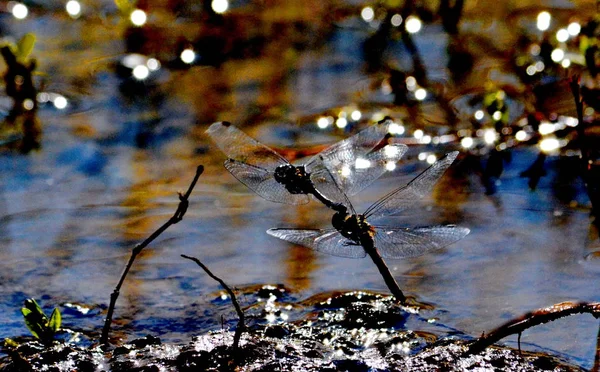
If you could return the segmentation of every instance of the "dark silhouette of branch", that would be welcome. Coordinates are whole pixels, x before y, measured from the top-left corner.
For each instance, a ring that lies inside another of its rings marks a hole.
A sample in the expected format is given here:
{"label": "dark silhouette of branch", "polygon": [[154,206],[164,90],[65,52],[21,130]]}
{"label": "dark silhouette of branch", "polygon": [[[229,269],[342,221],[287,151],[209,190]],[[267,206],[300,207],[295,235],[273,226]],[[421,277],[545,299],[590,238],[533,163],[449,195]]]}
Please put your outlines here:
{"label": "dark silhouette of branch", "polygon": [[508,322],[487,334],[483,335],[470,345],[464,356],[479,353],[503,338],[515,334],[520,334],[525,330],[532,327],[575,314],[590,313],[596,318],[600,318],[600,303],[596,302],[590,303],[582,302],[578,303],[570,302],[562,302],[549,307],[536,310]]}
{"label": "dark silhouette of branch", "polygon": [[238,324],[235,331],[234,335],[234,339],[232,347],[234,356],[238,354],[237,353],[242,332],[246,329],[245,322],[245,318],[244,314],[234,293],[230,287],[221,279],[212,273],[201,261],[196,258],[182,254],[181,257],[188,259],[195,262],[199,266],[213,279],[220,283],[221,286],[226,290],[230,297],[239,318]]}
{"label": "dark silhouette of branch", "polygon": [[125,268],[117,285],[111,295],[110,302],[100,340],[101,344],[106,346],[108,343],[108,336],[110,329],[113,314],[117,299],[120,293],[120,289],[137,255],[149,244],[167,229],[168,227],[181,221],[186,212],[189,205],[189,201],[188,199],[200,176],[204,172],[204,167],[201,165],[197,168],[195,176],[185,194],[179,194],[179,199],[180,201],[177,209],[171,218],[153,233],[145,240],[134,247],[130,258]]}

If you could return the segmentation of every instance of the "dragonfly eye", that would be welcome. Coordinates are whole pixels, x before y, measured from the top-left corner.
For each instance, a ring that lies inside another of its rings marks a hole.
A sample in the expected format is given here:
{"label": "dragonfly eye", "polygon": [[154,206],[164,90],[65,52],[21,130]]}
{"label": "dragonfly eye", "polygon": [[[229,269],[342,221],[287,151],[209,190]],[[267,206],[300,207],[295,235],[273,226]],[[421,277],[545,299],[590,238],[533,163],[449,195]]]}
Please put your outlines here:
{"label": "dragonfly eye", "polygon": [[274,177],[277,182],[284,184],[288,183],[293,177],[296,171],[296,167],[290,164],[284,164],[286,165],[281,165],[276,168],[274,172]]}
{"label": "dragonfly eye", "polygon": [[332,225],[336,230],[341,231],[344,227],[345,223],[347,219],[347,213],[337,212],[333,215],[332,220]]}

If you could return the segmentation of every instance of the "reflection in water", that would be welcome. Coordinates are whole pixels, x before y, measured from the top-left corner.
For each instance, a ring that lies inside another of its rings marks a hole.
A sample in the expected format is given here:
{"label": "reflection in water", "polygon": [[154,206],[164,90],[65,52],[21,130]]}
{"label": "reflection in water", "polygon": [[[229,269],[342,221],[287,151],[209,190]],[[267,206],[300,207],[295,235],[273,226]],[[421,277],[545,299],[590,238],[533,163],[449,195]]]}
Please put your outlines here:
{"label": "reflection in water", "polygon": [[[312,250],[299,245],[288,245],[288,249],[285,258],[286,272],[287,274],[286,281],[298,291],[305,291],[311,289],[314,271],[319,268],[318,259],[318,254]],[[314,224],[314,213],[312,213],[313,208],[317,207],[318,202],[311,197],[311,202],[307,205],[302,205],[295,207],[295,214],[286,214],[284,220],[285,224],[291,223],[297,226],[307,227]],[[328,216],[334,214],[329,210],[321,207],[324,216]]]}
{"label": "reflection in water", "polygon": [[285,262],[287,268],[286,272],[287,272],[286,282],[290,284],[296,291],[302,292],[310,289],[312,285],[312,273],[319,267],[316,263],[316,254],[314,251],[298,245],[292,245],[288,251],[288,255]]}
{"label": "reflection in water", "polygon": [[[487,1],[470,6],[451,40],[451,56],[446,55],[446,38],[440,25],[423,20],[422,28],[413,37],[428,76],[413,75],[415,57],[401,45],[392,45],[387,54],[379,53],[374,62],[390,66],[369,76],[362,71],[361,45],[380,26],[361,21],[358,8],[349,7],[347,15],[331,11],[325,2],[248,4],[249,9],[228,9],[218,31],[198,24],[192,9],[178,2],[184,17],[172,22],[178,13],[161,2],[161,13],[154,13],[132,34],[150,37],[140,51],[162,62],[159,76],[145,84],[121,84],[110,64],[125,52],[124,29],[112,22],[113,0],[85,6],[80,19],[71,19],[60,5],[61,17],[40,6],[24,20],[1,18],[3,31],[15,40],[30,30],[37,33],[39,46],[34,53],[47,77],[48,90],[70,98],[64,111],[43,107],[37,112],[44,124],[43,150],[27,158],[0,152],[0,294],[6,300],[0,306],[0,339],[26,333],[18,312],[24,297],[44,298],[49,307],[77,300],[98,307],[105,305],[133,245],[164,220],[163,197],[173,197],[179,176],[203,162],[211,166],[191,205],[189,213],[173,235],[146,250],[135,265],[116,316],[131,330],[117,327],[122,337],[163,333],[166,341],[220,328],[218,311],[230,307],[213,302],[218,287],[178,258],[180,252],[201,257],[231,285],[286,282],[305,295],[344,287],[382,289],[381,280],[368,260],[336,260],[301,247],[281,244],[264,232],[274,226],[323,227],[331,224],[331,212],[314,201],[298,209],[270,205],[241,187],[223,170],[221,153],[193,151],[209,146],[203,132],[209,122],[227,120],[245,125],[256,123],[253,133],[280,133],[278,124],[262,125],[262,119],[304,115],[339,118],[340,107],[357,106],[362,114],[356,124],[371,122],[374,114],[429,115],[436,110],[451,114],[434,103],[473,89],[479,97],[509,85],[515,101],[534,93],[521,89],[518,73],[512,73],[505,52],[518,36],[501,22],[514,5],[507,3],[492,8]],[[470,236],[455,245],[423,257],[392,262],[395,277],[411,273],[403,282],[409,293],[436,304],[440,323],[475,336],[497,325],[503,318],[567,299],[598,300],[598,229],[589,223],[587,197],[575,179],[573,156],[552,165],[553,154],[546,157],[548,175],[540,178],[534,193],[518,174],[535,161],[538,150],[527,150],[527,140],[539,135],[539,128],[513,127],[516,144],[512,163],[506,162],[494,196],[488,196],[475,174],[484,172],[479,163],[465,169],[458,163],[435,191],[433,204],[410,216],[410,224],[458,223],[473,230]],[[591,360],[596,323],[578,320],[568,326],[579,340],[561,338],[547,328],[527,333],[527,341],[565,352],[575,360]],[[457,124],[470,126],[465,148],[477,162],[486,155],[485,133],[479,136],[481,103]],[[411,175],[412,158],[358,197],[373,202]],[[331,143],[326,134],[348,134],[330,122],[319,132],[316,119],[294,127],[302,143]],[[446,120],[405,120],[404,141],[418,129],[433,140],[445,133]],[[516,58],[527,57],[523,72],[541,57],[530,53],[537,46],[536,9],[526,24],[536,32]],[[413,151],[439,155],[460,141],[445,144],[410,142]],[[560,78],[566,70],[546,57],[547,66],[530,78]],[[101,314],[86,321],[66,313],[65,324],[93,329],[99,327]],[[85,148],[92,149],[90,157],[104,157],[100,165],[87,172],[79,165]],[[572,117],[573,97],[547,89],[562,96],[552,108]],[[192,47],[196,58],[189,65],[181,60],[181,51]],[[552,10],[552,19],[566,28],[571,20]],[[413,99],[418,85],[427,91],[424,101]],[[474,68],[448,72],[446,67],[464,63]],[[554,42],[556,30],[551,30],[541,49]],[[546,98],[542,106],[550,112],[553,100]],[[480,43],[470,38],[470,31],[487,41]],[[395,100],[409,103],[407,107],[390,105]],[[528,99],[514,105],[532,106]],[[451,78],[455,86],[445,91]],[[520,115],[516,106],[509,114]],[[490,80],[494,87],[481,87]],[[434,84],[444,81],[444,90]]]}

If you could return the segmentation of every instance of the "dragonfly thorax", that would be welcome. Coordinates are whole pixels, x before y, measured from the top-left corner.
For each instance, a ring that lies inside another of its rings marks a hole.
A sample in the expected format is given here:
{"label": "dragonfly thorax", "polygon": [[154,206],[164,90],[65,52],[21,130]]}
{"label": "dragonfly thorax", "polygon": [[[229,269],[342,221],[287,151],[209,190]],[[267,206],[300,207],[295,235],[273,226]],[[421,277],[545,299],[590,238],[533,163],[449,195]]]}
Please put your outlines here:
{"label": "dragonfly thorax", "polygon": [[333,215],[332,222],[333,227],[339,231],[342,236],[360,244],[361,238],[365,234],[371,234],[374,230],[372,226],[366,221],[363,215],[359,214],[354,214],[350,215],[347,213],[338,212]]}
{"label": "dragonfly thorax", "polygon": [[308,174],[303,166],[296,166],[289,164],[277,166],[274,172],[274,179],[279,183],[285,186],[288,192],[292,194],[306,194],[308,186],[311,184],[309,172]]}

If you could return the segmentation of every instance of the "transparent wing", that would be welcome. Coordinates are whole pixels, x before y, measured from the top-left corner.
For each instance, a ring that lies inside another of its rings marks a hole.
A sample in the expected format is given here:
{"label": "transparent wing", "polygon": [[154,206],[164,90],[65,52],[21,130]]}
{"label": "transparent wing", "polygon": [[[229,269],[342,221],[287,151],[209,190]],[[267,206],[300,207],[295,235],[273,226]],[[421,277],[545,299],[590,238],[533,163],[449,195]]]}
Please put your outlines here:
{"label": "transparent wing", "polygon": [[242,183],[263,198],[270,201],[287,204],[305,204],[309,202],[309,197],[304,194],[290,194],[285,187],[274,179],[272,171],[255,165],[248,164],[231,159],[227,159],[224,164],[225,168],[236,178]]}
{"label": "transparent wing", "polygon": [[393,121],[389,120],[385,120],[376,124],[370,126],[350,137],[344,140],[338,142],[319,153],[319,154],[327,164],[331,160],[334,167],[336,161],[351,161],[355,160],[357,156],[363,156],[370,152],[377,147],[382,147],[387,144],[386,140],[390,137],[389,128]]}
{"label": "transparent wing", "polygon": [[469,229],[450,225],[445,226],[440,226],[409,228],[400,228],[376,227],[375,244],[382,257],[387,258],[394,258],[413,257],[421,255],[428,251],[442,248],[459,240],[466,236],[470,231]]}
{"label": "transparent wing", "polygon": [[430,193],[433,188],[445,171],[452,163],[458,155],[458,151],[447,154],[444,158],[439,160],[424,171],[405,186],[397,189],[393,191],[378,201],[367,209],[364,214],[365,218],[371,217],[371,221],[377,218],[394,214],[399,212],[405,209],[411,205],[417,200]]}
{"label": "transparent wing", "polygon": [[307,247],[317,251],[339,257],[356,258],[362,258],[366,256],[365,250],[357,243],[343,237],[337,230],[331,229],[320,230],[312,229],[295,229],[277,228],[267,230],[268,234],[289,242]]}
{"label": "transparent wing", "polygon": [[[306,168],[309,173],[313,173],[318,171],[324,166],[329,170],[342,191],[358,188],[354,184],[359,183],[362,184],[360,175],[364,173],[357,173],[356,170],[369,168],[367,165],[367,156],[372,153],[382,149],[389,141],[389,127],[392,121],[387,119],[386,121],[373,125],[346,139],[338,142],[323,151],[313,158],[306,164]],[[398,149],[402,149],[402,155],[406,150],[404,145],[396,145]],[[365,184],[361,189],[367,186]]]}
{"label": "transparent wing", "polygon": [[335,203],[340,203],[355,215],[354,209],[346,194],[341,190],[330,171],[321,164],[320,166],[310,173],[310,178],[316,190],[329,200]]}
{"label": "transparent wing", "polygon": [[234,126],[227,122],[216,122],[211,125],[206,132],[213,141],[227,157],[243,163],[255,165],[266,169],[273,170],[278,166],[284,164],[288,164],[288,161],[273,150],[252,138]]}
{"label": "transparent wing", "polygon": [[[363,190],[385,173],[389,166],[395,168],[396,162],[404,155],[408,148],[406,145],[393,144],[395,145],[387,145],[378,150],[359,157],[343,166],[340,172],[337,172],[337,177],[334,177],[340,189],[347,195],[354,195]],[[316,172],[316,176],[320,176],[320,172]]]}

